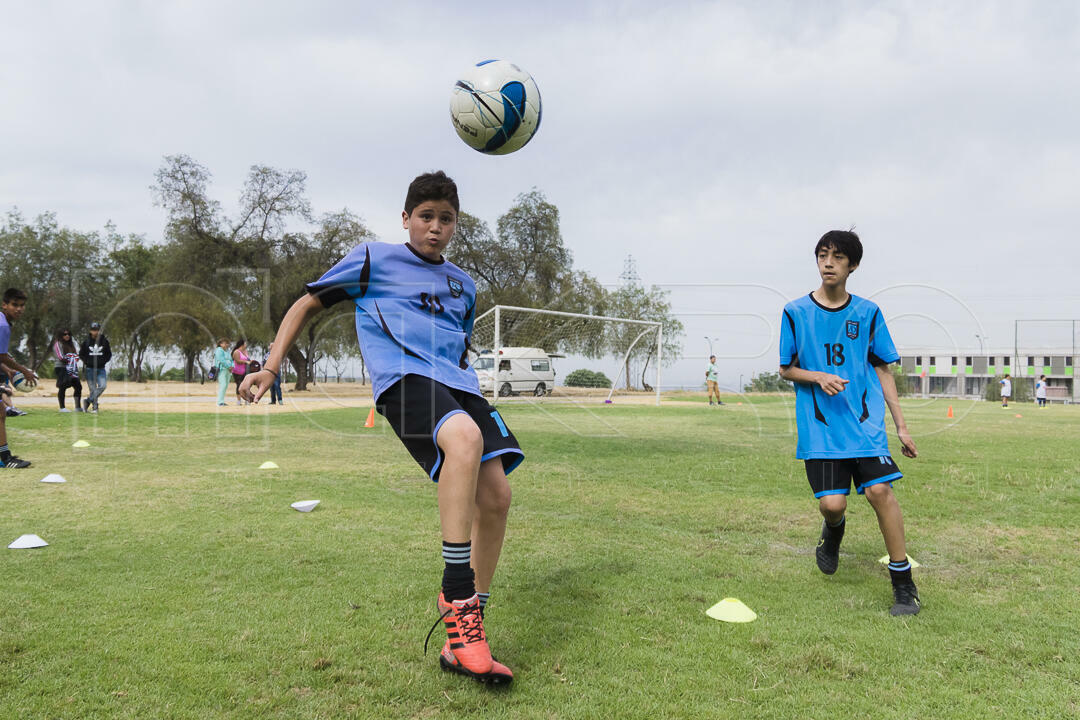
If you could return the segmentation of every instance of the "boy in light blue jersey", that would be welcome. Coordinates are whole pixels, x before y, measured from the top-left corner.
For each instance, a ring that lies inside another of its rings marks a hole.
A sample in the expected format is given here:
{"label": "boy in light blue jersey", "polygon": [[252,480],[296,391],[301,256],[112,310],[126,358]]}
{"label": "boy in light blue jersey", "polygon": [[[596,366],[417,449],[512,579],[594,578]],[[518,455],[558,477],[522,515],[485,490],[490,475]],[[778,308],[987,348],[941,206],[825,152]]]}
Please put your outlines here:
{"label": "boy in light blue jersey", "polygon": [[853,231],[829,231],[818,241],[815,252],[822,283],[818,289],[786,305],[781,318],[780,364],[782,377],[795,383],[798,438],[796,457],[804,460],[808,479],[824,520],[815,556],[820,571],[832,575],[838,567],[840,543],[844,534],[847,497],[853,482],[858,494],[864,494],[875,511],[887,549],[894,596],[893,615],[910,615],[919,613],[920,601],[907,556],[902,514],[891,485],[902,476],[889,451],[883,411],[888,405],[905,457],[915,458],[917,451],[903,417],[889,364],[900,360],[879,308],[874,303],[846,292],[846,280],[862,259],[862,243]]}
{"label": "boy in light blue jersey", "polygon": [[247,376],[238,390],[243,398],[257,402],[279,377],[282,360],[309,317],[342,300],[354,303],[358,342],[371,374],[376,405],[421,467],[437,484],[444,568],[441,592],[436,604],[448,635],[439,658],[442,667],[488,683],[509,684],[513,672],[492,658],[483,624],[483,612],[503,543],[511,492],[506,476],[523,460],[523,453],[498,412],[483,397],[467,355],[475,314],[476,290],[472,278],[441,255],[455,232],[459,206],[456,184],[441,171],[418,176],[409,186],[401,221],[410,238],[406,244],[366,243],[358,246],[320,278],[306,286],[307,294],[296,301],[284,317],[262,370]]}

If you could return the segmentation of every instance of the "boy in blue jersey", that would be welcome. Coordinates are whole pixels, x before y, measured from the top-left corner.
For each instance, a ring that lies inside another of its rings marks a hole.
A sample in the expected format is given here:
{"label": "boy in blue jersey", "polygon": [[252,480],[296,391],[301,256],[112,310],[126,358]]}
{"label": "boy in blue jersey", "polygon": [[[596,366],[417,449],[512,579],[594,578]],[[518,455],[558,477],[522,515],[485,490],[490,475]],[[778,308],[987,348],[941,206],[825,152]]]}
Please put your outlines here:
{"label": "boy in blue jersey", "polygon": [[508,668],[492,659],[483,624],[483,612],[503,542],[511,493],[506,476],[523,460],[523,453],[498,412],[482,398],[476,374],[467,359],[475,313],[476,288],[472,278],[441,255],[455,232],[459,206],[456,184],[441,171],[418,176],[409,186],[401,219],[410,239],[403,245],[368,243],[358,246],[320,278],[306,286],[307,294],[296,301],[284,317],[262,371],[247,376],[239,389],[241,396],[256,403],[278,378],[282,360],[309,318],[340,300],[354,302],[357,338],[371,375],[376,406],[429,477],[437,482],[444,571],[437,607],[448,635],[439,659],[442,667],[490,683],[508,684],[514,677]]}
{"label": "boy in blue jersey", "polygon": [[824,574],[834,574],[838,565],[840,544],[844,533],[847,498],[853,482],[858,494],[864,494],[874,510],[887,548],[894,598],[891,615],[911,615],[919,613],[920,601],[907,556],[902,514],[891,483],[902,477],[889,452],[883,412],[888,406],[905,456],[913,459],[918,454],[903,417],[889,364],[900,360],[880,311],[874,303],[846,292],[846,281],[862,260],[862,243],[853,231],[829,231],[818,242],[814,250],[822,283],[817,290],[784,306],[781,322],[780,363],[782,377],[795,383],[798,436],[797,457],[804,460],[807,476],[824,521],[816,552],[817,565]]}
{"label": "boy in blue jersey", "polygon": [[[20,318],[26,307],[27,295],[21,289],[9,288],[3,294],[0,309],[0,363],[23,374],[26,382],[29,386],[36,385],[37,377],[33,370],[18,363],[9,353],[11,330],[11,324]],[[0,411],[0,468],[13,469],[25,468],[31,465],[30,461],[23,460],[12,454],[8,446],[5,421],[6,413]]]}

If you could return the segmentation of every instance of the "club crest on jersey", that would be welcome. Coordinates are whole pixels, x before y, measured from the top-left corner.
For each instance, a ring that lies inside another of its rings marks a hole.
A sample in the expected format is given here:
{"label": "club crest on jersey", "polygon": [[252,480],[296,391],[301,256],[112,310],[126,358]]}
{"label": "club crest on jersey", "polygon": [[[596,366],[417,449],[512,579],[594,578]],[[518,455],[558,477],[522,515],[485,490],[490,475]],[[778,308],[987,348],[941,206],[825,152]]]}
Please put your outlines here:
{"label": "club crest on jersey", "polygon": [[858,338],[859,330],[859,322],[854,320],[848,320],[846,323],[846,334],[849,339],[854,340]]}
{"label": "club crest on jersey", "polygon": [[447,279],[449,289],[452,297],[457,298],[462,295],[464,288],[463,283],[453,278],[448,276]]}

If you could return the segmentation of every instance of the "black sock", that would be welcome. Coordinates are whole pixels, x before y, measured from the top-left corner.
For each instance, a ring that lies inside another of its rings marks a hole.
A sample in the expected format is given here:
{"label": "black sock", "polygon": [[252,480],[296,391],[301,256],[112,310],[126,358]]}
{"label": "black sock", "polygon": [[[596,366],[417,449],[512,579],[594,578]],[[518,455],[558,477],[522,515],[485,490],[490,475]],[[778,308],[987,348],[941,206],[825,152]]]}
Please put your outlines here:
{"label": "black sock", "polygon": [[442,553],[445,564],[442,585],[444,599],[448,602],[468,599],[476,593],[474,572],[471,566],[471,542],[454,543],[443,541],[442,546]]}
{"label": "black sock", "polygon": [[826,518],[825,522],[828,536],[833,541],[838,542],[843,538],[846,527],[846,515],[841,518],[839,522],[835,524],[830,523]]}
{"label": "black sock", "polygon": [[893,585],[907,584],[912,582],[911,569],[911,565],[907,558],[900,561],[891,560],[888,565],[891,579]]}
{"label": "black sock", "polygon": [[12,454],[7,444],[2,445],[4,446],[0,446],[0,464],[6,464],[10,459]]}

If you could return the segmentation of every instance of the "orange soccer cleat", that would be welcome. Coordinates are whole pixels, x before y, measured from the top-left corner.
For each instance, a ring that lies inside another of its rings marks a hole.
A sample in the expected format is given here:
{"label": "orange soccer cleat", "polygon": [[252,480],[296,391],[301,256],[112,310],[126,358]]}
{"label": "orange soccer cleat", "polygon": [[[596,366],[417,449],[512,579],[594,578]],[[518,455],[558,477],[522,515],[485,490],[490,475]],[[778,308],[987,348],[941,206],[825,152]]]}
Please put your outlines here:
{"label": "orange soccer cleat", "polygon": [[[467,600],[456,600],[448,603],[441,592],[437,601],[437,609],[446,628],[448,638],[439,662],[446,668],[446,663],[453,657],[452,665],[448,669],[482,680],[492,671],[494,665],[487,642],[478,598],[475,594]],[[450,657],[443,657],[448,652]]]}
{"label": "orange soccer cleat", "polygon": [[472,676],[479,681],[493,685],[509,685],[513,680],[513,673],[509,668],[496,660],[492,659],[492,670],[484,676],[476,676],[465,670],[451,648],[449,638],[444,645],[439,658],[441,669],[448,671],[461,673]]}

